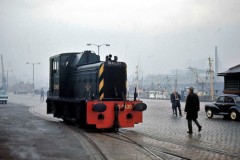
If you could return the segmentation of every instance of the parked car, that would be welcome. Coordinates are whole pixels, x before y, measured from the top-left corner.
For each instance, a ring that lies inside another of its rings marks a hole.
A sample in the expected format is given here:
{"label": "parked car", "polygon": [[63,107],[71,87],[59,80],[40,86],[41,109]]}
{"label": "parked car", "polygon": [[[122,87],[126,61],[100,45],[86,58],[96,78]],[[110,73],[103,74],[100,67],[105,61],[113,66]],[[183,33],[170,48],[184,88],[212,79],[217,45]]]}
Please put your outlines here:
{"label": "parked car", "polygon": [[8,96],[5,90],[0,90],[0,103],[5,104],[3,103],[7,104],[8,98]]}
{"label": "parked car", "polygon": [[206,115],[208,118],[212,118],[214,114],[215,115],[223,115],[225,119],[226,118],[230,118],[232,120],[236,120],[239,118],[240,114],[240,96],[232,94],[225,94],[218,97],[217,101],[212,103],[213,104],[206,104],[205,107]]}

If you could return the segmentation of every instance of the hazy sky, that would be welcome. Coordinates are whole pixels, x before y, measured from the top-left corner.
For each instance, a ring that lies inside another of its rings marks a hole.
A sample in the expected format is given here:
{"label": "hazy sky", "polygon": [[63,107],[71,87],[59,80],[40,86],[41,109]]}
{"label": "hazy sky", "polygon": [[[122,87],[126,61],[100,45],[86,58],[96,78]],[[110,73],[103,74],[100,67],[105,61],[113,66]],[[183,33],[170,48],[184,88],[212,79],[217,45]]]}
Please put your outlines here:
{"label": "hazy sky", "polygon": [[0,0],[0,53],[3,54],[5,70],[13,70],[10,75],[15,75],[19,80],[32,81],[32,66],[25,63],[28,62],[40,62],[41,64],[35,66],[35,81],[47,84],[49,72],[49,57],[59,53],[68,52],[90,50],[97,51],[97,47],[93,46],[87,46],[86,43],[102,44],[107,43],[111,45],[110,47],[104,46],[100,47],[100,54],[103,61],[107,54],[117,55],[119,60],[127,62],[129,75],[134,74],[136,66],[139,62],[142,71],[144,75],[151,74],[167,74],[176,69],[186,69],[190,66],[195,66],[203,69],[207,67],[207,57],[214,58],[215,46],[218,46],[218,52],[220,60],[220,71],[224,71],[233,66],[240,64],[240,0],[234,0],[164,0],[55,0]]}

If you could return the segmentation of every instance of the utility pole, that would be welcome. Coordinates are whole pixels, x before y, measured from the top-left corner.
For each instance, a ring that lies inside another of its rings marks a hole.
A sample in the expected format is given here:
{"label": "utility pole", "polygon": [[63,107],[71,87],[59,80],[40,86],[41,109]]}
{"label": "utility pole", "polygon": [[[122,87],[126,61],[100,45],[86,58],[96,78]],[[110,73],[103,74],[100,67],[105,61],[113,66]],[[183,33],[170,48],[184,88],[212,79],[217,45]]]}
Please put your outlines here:
{"label": "utility pole", "polygon": [[210,57],[208,58],[209,64],[209,70],[206,72],[209,74],[210,88],[210,93],[211,99],[213,102],[214,98],[214,88],[213,83],[214,75],[214,71],[212,69],[212,61],[213,61]]}
{"label": "utility pole", "polygon": [[89,46],[93,45],[98,47],[98,56],[100,54],[99,49],[101,46],[110,46],[110,44],[104,44],[98,45],[91,43],[86,44]]}
{"label": "utility pole", "polygon": [[35,87],[34,80],[34,65],[37,64],[41,64],[38,62],[39,63],[34,63],[28,62],[25,64],[32,64],[33,70],[33,89],[32,93],[33,91],[32,95],[34,96]]}

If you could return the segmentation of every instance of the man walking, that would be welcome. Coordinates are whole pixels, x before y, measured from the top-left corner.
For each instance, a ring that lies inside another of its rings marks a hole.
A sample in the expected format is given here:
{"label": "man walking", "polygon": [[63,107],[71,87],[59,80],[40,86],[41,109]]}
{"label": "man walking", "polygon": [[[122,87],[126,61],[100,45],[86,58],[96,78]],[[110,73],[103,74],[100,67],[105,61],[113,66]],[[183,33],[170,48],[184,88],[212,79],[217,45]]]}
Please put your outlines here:
{"label": "man walking", "polygon": [[189,88],[189,93],[186,100],[186,103],[184,111],[187,113],[186,118],[188,121],[188,127],[189,131],[187,133],[191,134],[193,133],[192,130],[192,121],[196,122],[195,123],[198,127],[198,131],[200,132],[202,128],[202,127],[197,120],[198,116],[198,112],[200,109],[200,104],[199,100],[198,95],[193,92],[194,90],[194,88],[192,87]]}

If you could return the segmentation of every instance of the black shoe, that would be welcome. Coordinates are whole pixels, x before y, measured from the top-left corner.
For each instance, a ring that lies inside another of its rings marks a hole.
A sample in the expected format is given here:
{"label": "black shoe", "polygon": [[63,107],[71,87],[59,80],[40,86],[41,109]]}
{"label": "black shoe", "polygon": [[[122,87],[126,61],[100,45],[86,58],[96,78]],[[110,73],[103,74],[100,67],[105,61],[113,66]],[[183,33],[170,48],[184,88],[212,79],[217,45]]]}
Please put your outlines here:
{"label": "black shoe", "polygon": [[194,132],[190,131],[187,131],[187,133],[192,134]]}
{"label": "black shoe", "polygon": [[198,131],[200,132],[202,128],[202,126],[199,126]]}

